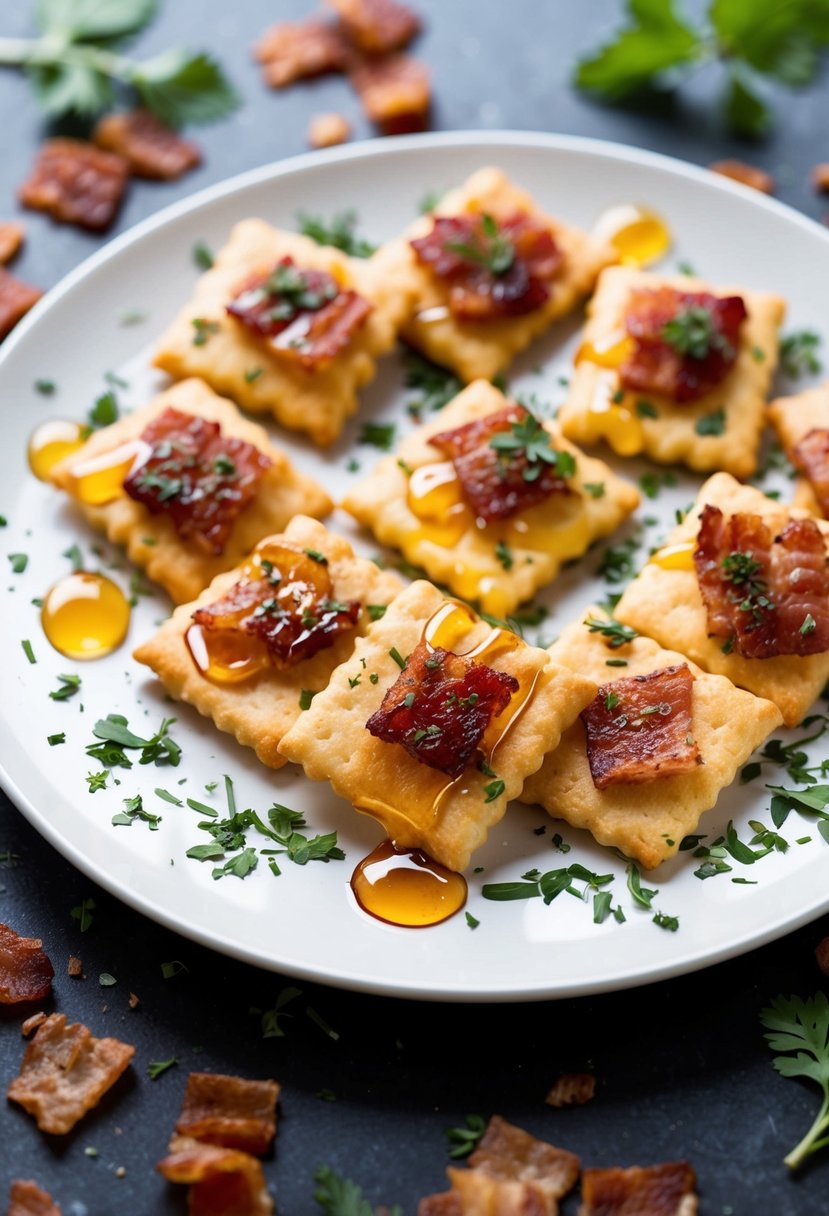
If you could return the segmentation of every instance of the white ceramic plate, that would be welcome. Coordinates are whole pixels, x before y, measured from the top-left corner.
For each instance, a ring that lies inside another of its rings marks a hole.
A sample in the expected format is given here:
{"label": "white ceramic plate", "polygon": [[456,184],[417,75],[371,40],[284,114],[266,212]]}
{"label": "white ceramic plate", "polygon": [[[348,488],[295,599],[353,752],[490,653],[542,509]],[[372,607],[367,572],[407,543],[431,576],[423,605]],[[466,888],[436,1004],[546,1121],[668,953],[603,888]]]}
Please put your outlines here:
{"label": "white ceramic plate", "polygon": [[[699,968],[783,934],[828,908],[825,844],[812,824],[793,815],[784,830],[791,849],[704,882],[692,874],[697,864],[686,852],[645,880],[660,890],[653,907],[680,919],[676,933],[657,928],[626,891],[624,865],[615,855],[539,811],[514,805],[474,860],[468,911],[481,923],[472,931],[462,914],[436,928],[405,931],[370,920],[356,907],[347,884],[353,867],[380,838],[380,830],[327,790],[292,771],[272,772],[187,707],[172,709],[129,651],[168,609],[162,596],[142,597],[133,615],[128,644],[105,661],[75,665],[49,648],[32,601],[69,569],[63,551],[78,542],[89,567],[99,563],[90,550],[97,540],[67,505],[26,471],[26,438],[36,422],[55,416],[82,418],[112,369],[129,381],[121,405],[138,406],[161,381],[146,370],[148,348],[189,293],[196,274],[190,251],[197,239],[219,248],[234,221],[253,214],[290,227],[300,209],[329,216],[349,206],[358,210],[362,233],[378,241],[398,233],[427,192],[448,187],[485,163],[499,164],[553,213],[588,228],[609,205],[630,201],[650,204],[667,218],[676,241],[665,266],[684,260],[716,281],[778,291],[790,300],[789,328],[814,327],[825,314],[825,285],[829,278],[829,234],[781,205],[695,168],[638,150],[580,139],[528,134],[464,133],[389,140],[301,157],[244,175],[170,208],[108,245],[47,296],[4,346],[0,368],[3,426],[0,456],[0,512],[8,518],[4,553],[28,552],[27,571],[7,579],[0,644],[3,684],[0,751],[5,788],[36,828],[78,867],[133,907],[204,944],[262,966],[351,988],[419,998],[515,1000],[580,994],[629,986]],[[223,807],[221,779],[226,772],[234,779],[239,806],[265,810],[275,800],[304,811],[313,831],[337,830],[347,861],[299,867],[286,862],[276,879],[263,862],[249,878],[211,880],[211,865],[185,859],[186,848],[207,838],[195,827],[200,816],[157,800],[156,785]],[[98,765],[84,754],[94,721],[112,711],[124,712],[137,732],[150,734],[165,713],[177,713],[174,735],[184,748],[181,768],[114,770],[122,785],[90,795],[84,777]],[[481,898],[481,883],[514,880],[529,868],[550,869],[575,861],[616,876],[612,889],[628,920],[594,925],[591,904],[562,896],[549,906],[535,900],[499,904]],[[512,369],[510,387],[560,403],[574,339],[573,329],[541,341]],[[539,598],[552,613],[539,632],[549,639],[584,606],[614,589],[593,578],[600,550],[569,569],[554,590]],[[368,469],[378,453],[356,445],[357,420],[334,451],[321,455],[286,434],[278,437],[300,465],[322,479],[336,495],[353,475],[344,468],[351,453]],[[712,837],[733,818],[743,840],[751,837],[750,818],[768,822],[768,796],[760,782],[728,789],[701,825]],[[398,361],[390,357],[364,399],[361,417],[409,425]],[[680,476],[678,486],[645,503],[640,515],[659,518],[646,532],[646,545],[655,543],[694,494],[699,479]],[[111,826],[123,798],[138,792],[164,818],[159,831]],[[80,672],[83,694],[64,704],[49,700],[58,672]],[[566,858],[550,849],[551,835],[558,829],[572,847]],[[39,377],[56,381],[57,393],[45,398],[32,387]],[[356,538],[348,518],[338,513],[332,526]],[[142,325],[121,324],[125,311],[146,313]],[[20,642],[30,639],[38,662],[29,664]],[[67,743],[50,748],[46,736],[62,731]],[[767,781],[785,781],[785,773],[769,767]],[[371,554],[377,547],[362,537],[358,547]],[[758,885],[735,885],[732,876],[756,880]],[[128,569],[113,573],[127,587]],[[212,797],[203,787],[220,781]]]}

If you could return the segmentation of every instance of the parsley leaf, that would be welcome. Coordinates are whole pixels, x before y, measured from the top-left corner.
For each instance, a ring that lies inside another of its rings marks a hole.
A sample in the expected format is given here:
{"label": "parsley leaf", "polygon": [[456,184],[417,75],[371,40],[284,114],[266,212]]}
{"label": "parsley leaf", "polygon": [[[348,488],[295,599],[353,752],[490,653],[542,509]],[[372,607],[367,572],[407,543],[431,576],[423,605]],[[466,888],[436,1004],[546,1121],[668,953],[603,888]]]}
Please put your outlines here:
{"label": "parsley leaf", "polygon": [[465,1158],[476,1148],[486,1129],[486,1123],[481,1115],[472,1114],[466,1116],[466,1127],[455,1127],[447,1128],[445,1133],[449,1144],[449,1157],[454,1160]]}
{"label": "parsley leaf", "polygon": [[615,40],[604,47],[594,56],[583,59],[577,66],[575,82],[578,87],[612,101],[626,98],[659,80],[662,73],[694,59],[699,51],[700,34],[676,17],[673,0],[628,0],[629,25],[617,35]]}
{"label": "parsley leaf", "polygon": [[[320,1165],[314,1173],[316,1188],[314,1195],[316,1202],[328,1216],[374,1216],[374,1208],[363,1196],[362,1189],[352,1181],[344,1177],[325,1165]],[[388,1216],[402,1216],[402,1210],[397,1204],[388,1210]]]}
{"label": "parsley leaf", "polygon": [[405,356],[404,384],[406,388],[415,390],[420,394],[407,403],[407,411],[417,419],[424,413],[440,410],[462,390],[464,384],[454,373],[412,352],[407,352]]}
{"label": "parsley leaf", "polygon": [[320,217],[301,212],[297,216],[299,231],[320,245],[334,247],[353,257],[369,259],[376,250],[376,246],[357,236],[355,231],[358,220],[353,209],[337,214],[327,223]]}
{"label": "parsley leaf", "polygon": [[496,432],[490,440],[489,446],[495,450],[499,458],[507,462],[516,454],[523,454],[528,466],[523,470],[523,479],[528,482],[536,481],[541,475],[544,463],[552,466],[560,477],[567,478],[573,476],[576,466],[572,453],[552,447],[550,434],[535,415],[528,411],[525,417],[511,423],[509,430]]}
{"label": "parsley leaf", "polygon": [[804,373],[817,374],[821,371],[822,366],[816,352],[821,342],[820,336],[814,331],[804,330],[795,332],[783,338],[780,349],[781,368],[786,376],[791,379],[799,379]]}
{"label": "parsley leaf", "polygon": [[805,1077],[817,1083],[823,1094],[823,1100],[812,1126],[800,1142],[783,1160],[793,1170],[798,1168],[809,1155],[829,1145],[829,1001],[824,992],[817,992],[812,998],[802,999],[796,996],[779,996],[760,1012],[761,1023],[770,1032],[764,1036],[771,1050],[776,1053],[773,1062],[775,1068],[783,1077]]}

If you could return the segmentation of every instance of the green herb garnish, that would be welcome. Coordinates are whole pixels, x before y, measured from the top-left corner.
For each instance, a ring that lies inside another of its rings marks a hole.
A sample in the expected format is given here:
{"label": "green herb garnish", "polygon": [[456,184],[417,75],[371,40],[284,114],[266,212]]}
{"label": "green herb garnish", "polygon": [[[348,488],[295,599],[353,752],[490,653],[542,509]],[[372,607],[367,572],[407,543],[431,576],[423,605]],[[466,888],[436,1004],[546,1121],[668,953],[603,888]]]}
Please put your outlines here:
{"label": "green herb garnish", "polygon": [[796,996],[779,996],[760,1012],[761,1023],[769,1032],[765,1037],[771,1050],[776,1053],[772,1066],[784,1077],[804,1077],[817,1083],[823,1093],[823,1099],[812,1126],[800,1142],[783,1160],[793,1170],[797,1169],[810,1155],[829,1145],[829,1001],[824,993],[819,991],[812,998],[802,999]]}
{"label": "green herb garnish", "polygon": [[355,234],[358,218],[353,209],[334,215],[328,223],[320,217],[300,212],[297,216],[299,231],[320,245],[334,247],[353,257],[368,258],[376,251],[377,247]]}

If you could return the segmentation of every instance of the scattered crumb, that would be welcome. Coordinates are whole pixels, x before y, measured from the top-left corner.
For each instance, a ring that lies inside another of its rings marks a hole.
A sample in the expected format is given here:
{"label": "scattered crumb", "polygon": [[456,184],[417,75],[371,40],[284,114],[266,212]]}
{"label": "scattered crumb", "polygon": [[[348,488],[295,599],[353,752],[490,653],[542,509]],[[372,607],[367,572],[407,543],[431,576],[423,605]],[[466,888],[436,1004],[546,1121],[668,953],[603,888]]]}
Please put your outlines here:
{"label": "scattered crumb", "polygon": [[25,236],[25,231],[22,224],[10,222],[0,223],[0,264],[6,264],[17,254],[23,243]]}
{"label": "scattered crumb", "polygon": [[71,977],[82,977],[83,973],[83,968],[82,961],[78,956],[70,955],[67,966],[67,974]]}
{"label": "scattered crumb", "polygon": [[570,1105],[583,1105],[594,1096],[596,1084],[596,1077],[586,1072],[577,1074],[562,1074],[556,1081],[545,1097],[546,1104],[558,1108]]}
{"label": "scattered crumb", "polygon": [[307,134],[307,141],[310,147],[317,149],[335,146],[347,142],[351,134],[351,126],[347,119],[339,113],[334,112],[315,115],[310,121]]}
{"label": "scattered crumb", "polygon": [[42,1010],[25,1019],[21,1027],[21,1032],[24,1037],[28,1037],[32,1032],[39,1028],[46,1020],[47,1015]]}
{"label": "scattered crumb", "polygon": [[815,956],[819,970],[825,975],[829,977],[829,935],[820,941],[815,949]]}
{"label": "scattered crumb", "polygon": [[829,163],[820,163],[815,165],[812,171],[812,181],[815,190],[822,193],[829,193]]}
{"label": "scattered crumb", "polygon": [[140,1000],[135,993],[130,992],[128,1000],[129,1008],[132,1010],[136,1009],[140,1004]]}
{"label": "scattered crumb", "polygon": [[118,1166],[114,1172],[116,1177],[120,1179],[125,1177],[127,1172],[125,1166]]}
{"label": "scattered crumb", "polygon": [[735,159],[728,159],[712,163],[709,167],[711,171],[766,194],[773,194],[775,187],[775,181],[771,174],[760,168]]}

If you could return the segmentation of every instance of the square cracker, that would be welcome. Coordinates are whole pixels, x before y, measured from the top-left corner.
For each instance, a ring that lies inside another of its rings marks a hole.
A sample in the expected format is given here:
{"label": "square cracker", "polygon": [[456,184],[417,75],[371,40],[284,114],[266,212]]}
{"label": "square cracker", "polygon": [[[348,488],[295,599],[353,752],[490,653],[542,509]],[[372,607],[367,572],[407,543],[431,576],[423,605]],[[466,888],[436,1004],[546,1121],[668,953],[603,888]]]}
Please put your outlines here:
{"label": "square cracker", "polygon": [[[596,292],[588,307],[588,322],[583,335],[583,343],[601,347],[624,335],[624,320],[629,294],[635,290],[668,286],[687,292],[705,291],[720,297],[740,294],[749,313],[743,324],[737,360],[721,383],[698,400],[678,405],[663,395],[626,393],[619,404],[624,420],[617,433],[609,429],[608,441],[621,455],[645,454],[662,463],[682,463],[703,472],[724,469],[739,477],[747,477],[756,469],[758,448],[765,421],[765,400],[778,359],[778,331],[785,313],[785,301],[776,295],[722,287],[692,277],[656,275],[627,266],[609,268],[601,275]],[[604,433],[593,403],[612,407],[614,395],[621,389],[618,372],[584,359],[575,366],[567,399],[558,416],[565,435],[579,443],[593,443]],[[725,410],[725,425],[722,434],[699,434],[695,428],[721,409]],[[635,402],[644,398],[657,409],[657,417],[640,417]]]}
{"label": "square cracker", "polygon": [[[473,525],[450,547],[430,537],[407,503],[408,470],[447,460],[429,441],[431,436],[481,418],[504,407],[508,399],[487,380],[474,381],[443,409],[436,420],[418,428],[403,441],[397,454],[382,458],[369,476],[349,489],[342,506],[373,532],[379,541],[402,551],[408,561],[425,569],[432,580],[446,585],[462,598],[479,602],[484,611],[504,617],[556,576],[564,563],[583,554],[596,539],[609,535],[639,504],[639,495],[634,486],[614,474],[605,463],[586,455],[562,438],[555,422],[543,422],[556,447],[570,452],[576,458],[576,472],[568,482],[573,494],[554,493],[543,502],[512,518],[533,520],[537,536],[542,529],[556,540],[557,551],[519,544],[509,519],[490,523],[484,529]],[[507,541],[513,564],[506,570],[495,549],[500,541]],[[584,485],[604,484],[604,493],[597,498],[584,491]]]}
{"label": "square cracker", "polygon": [[[334,644],[284,671],[272,669],[238,685],[217,685],[200,675],[184,641],[194,610],[220,600],[241,577],[237,569],[218,575],[194,602],[180,605],[154,636],[137,648],[133,656],[154,671],[170,695],[193,706],[203,715],[211,718],[219,729],[234,735],[241,745],[253,747],[260,761],[271,768],[281,768],[287,761],[277,750],[282,737],[302,713],[299,702],[302,689],[316,693],[325,688],[334,669],[351,655],[357,637],[368,627],[367,613],[361,613],[356,629],[341,634]],[[332,533],[315,520],[301,515],[294,517],[282,535],[264,539],[274,541],[286,540],[302,548],[312,549],[325,554],[337,601],[361,600],[363,604],[388,604],[404,586],[397,575],[379,570],[374,563],[356,556],[347,541]]]}
{"label": "square cracker", "polygon": [[190,601],[218,574],[235,566],[263,537],[280,530],[299,512],[314,516],[326,516],[334,507],[326,491],[308,476],[294,469],[286,454],[271,443],[264,428],[244,418],[230,401],[218,396],[203,381],[193,378],[172,386],[143,407],[91,435],[83,447],[59,463],[50,473],[50,480],[61,489],[69,491],[75,467],[140,435],[149,422],[169,406],[220,424],[222,433],[251,443],[273,461],[260,480],[253,500],[239,513],[222,554],[211,557],[178,535],[170,519],[165,514],[153,514],[141,503],[124,494],[103,506],[76,503],[88,522],[112,542],[125,545],[129,558],[166,589],[176,603]]}
{"label": "square cracker", "polygon": [[[518,640],[514,647],[484,662],[517,678],[523,687],[532,686],[531,696],[492,755],[490,764],[505,787],[495,798],[485,792],[493,777],[470,765],[456,781],[410,756],[401,746],[372,737],[365,725],[401,672],[390,653],[394,647],[402,655],[409,655],[420,641],[427,622],[445,602],[439,591],[423,580],[408,587],[357,644],[353,656],[334,673],[330,683],[284,737],[280,750],[289,760],[298,761],[312,780],[329,780],[335,792],[351,801],[355,808],[379,820],[398,847],[423,848],[431,857],[455,870],[463,870],[473,851],[483,843],[490,828],[503,817],[509,799],[519,795],[525,779],[539,767],[545,754],[558,745],[561,734],[596,693],[594,684],[554,663],[546,652]],[[490,627],[476,619],[463,643],[465,650],[487,636]],[[354,688],[349,681],[360,677]]]}
{"label": "square cracker", "polygon": [[[364,260],[350,258],[334,248],[320,246],[305,236],[274,228],[261,219],[246,219],[233,227],[228,243],[216,255],[213,267],[199,278],[193,295],[163,335],[153,363],[178,378],[196,374],[252,412],[269,412],[285,427],[307,433],[317,445],[328,445],[338,437],[347,418],[357,411],[357,390],[375,376],[376,358],[393,348],[399,324],[410,308],[410,292],[385,269],[382,257]],[[254,273],[269,271],[282,257],[292,257],[298,266],[328,271],[341,285],[355,290],[373,304],[373,310],[345,348],[327,366],[311,371],[278,359],[240,323],[224,311],[239,286]],[[200,346],[195,343],[194,318],[218,327]]]}
{"label": "square cracker", "polygon": [[[587,628],[585,618],[604,619],[603,611],[591,607],[581,620],[569,626],[549,649],[555,661],[601,684],[686,663],[695,677],[693,685],[693,732],[702,761],[692,772],[659,778],[649,783],[613,784],[601,791],[594,786],[588,761],[585,726],[579,720],[566,731],[557,750],[546,758],[540,770],[526,782],[521,801],[541,804],[550,814],[589,831],[600,844],[617,848],[649,870],[675,854],[683,837],[695,831],[702,813],[714,806],[720,791],[732,782],[743,763],[783,718],[774,704],[737,688],[724,676],[707,674],[680,653],[664,649],[650,638],[641,637],[612,650],[602,635]],[[607,667],[607,659],[627,659],[625,668]]]}
{"label": "square cracker", "polygon": [[[793,396],[774,399],[768,407],[768,415],[787,454],[811,429],[829,429],[829,380],[821,385]],[[803,508],[819,518],[824,516],[808,478],[798,474],[792,504]]]}
{"label": "square cracker", "polygon": [[[615,250],[607,244],[544,213],[530,195],[510,182],[502,171],[491,167],[479,170],[462,185],[446,194],[429,214],[416,220],[403,235],[380,250],[388,265],[393,266],[396,280],[410,288],[415,298],[401,336],[433,360],[456,371],[465,381],[492,377],[507,367],[514,357],[556,321],[571,313],[592,290],[601,269],[619,260]],[[447,287],[419,262],[409,242],[431,232],[432,217],[487,213],[497,218],[506,216],[520,210],[545,222],[566,258],[552,284],[549,298],[540,308],[524,315],[476,323],[458,321],[447,312]]]}
{"label": "square cracker", "polygon": [[[829,679],[829,652],[806,656],[784,655],[766,659],[746,659],[735,652],[723,654],[721,638],[708,636],[708,618],[691,558],[698,533],[700,515],[706,503],[720,508],[726,516],[741,513],[761,515],[773,530],[781,530],[789,519],[804,517],[808,512],[769,499],[757,489],[739,484],[727,472],[714,475],[701,487],[694,508],[667,538],[666,546],[688,545],[688,568],[667,569],[651,560],[628,586],[615,610],[615,617],[666,646],[674,647],[707,671],[727,676],[733,683],[777,704],[787,726],[798,725]],[[829,523],[817,523],[829,543]]]}

